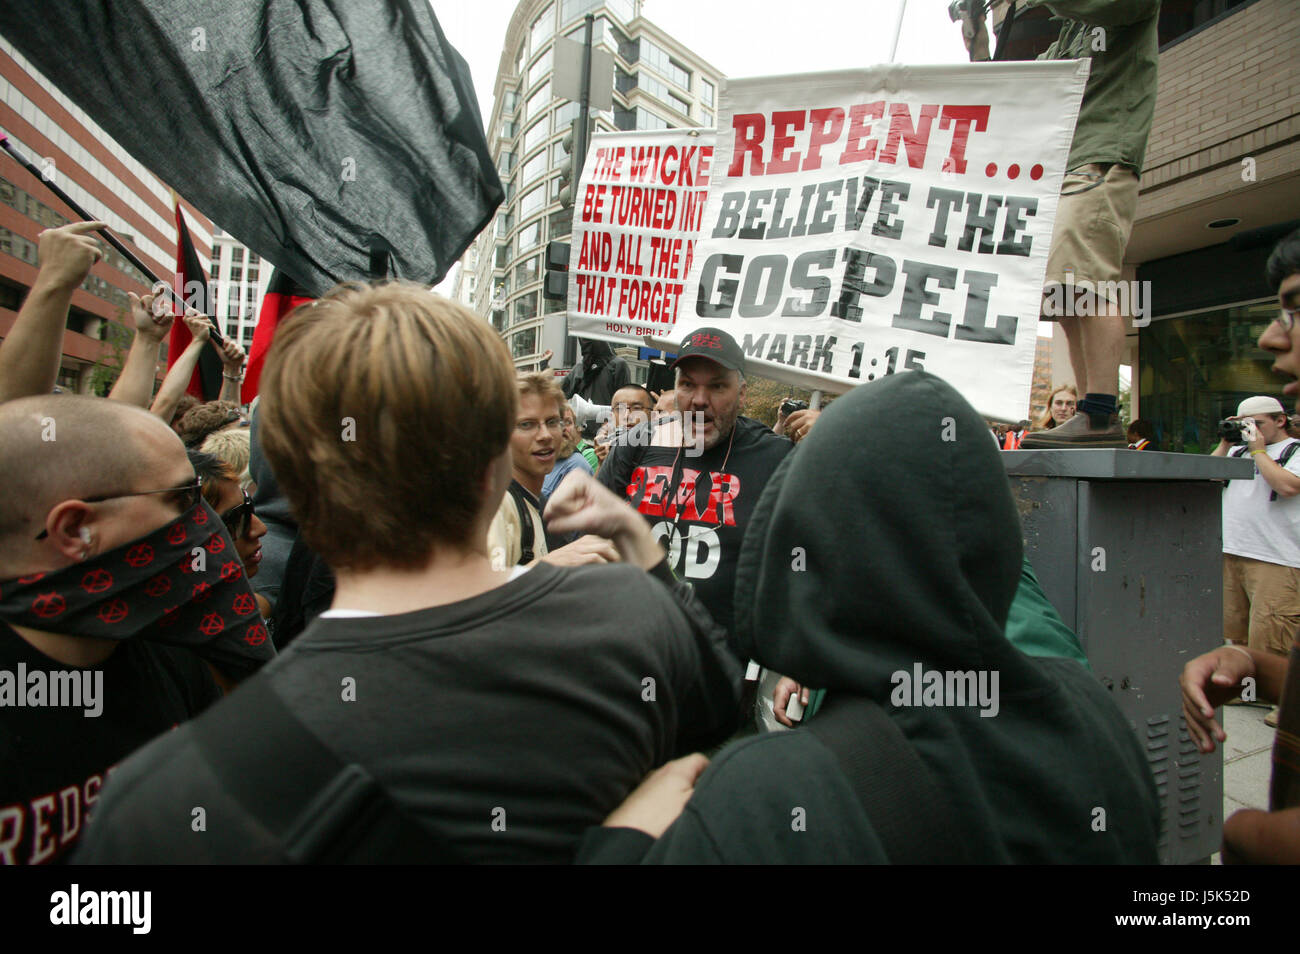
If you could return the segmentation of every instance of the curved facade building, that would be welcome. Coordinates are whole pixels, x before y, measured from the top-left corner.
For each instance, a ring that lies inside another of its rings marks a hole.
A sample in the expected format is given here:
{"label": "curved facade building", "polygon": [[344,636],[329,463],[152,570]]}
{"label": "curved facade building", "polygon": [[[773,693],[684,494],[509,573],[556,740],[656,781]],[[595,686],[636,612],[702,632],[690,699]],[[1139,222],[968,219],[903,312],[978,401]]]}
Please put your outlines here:
{"label": "curved facade building", "polygon": [[613,77],[593,77],[593,83],[613,82],[613,110],[592,113],[597,131],[713,126],[721,72],[641,17],[641,0],[521,0],[507,30],[494,92],[494,106],[486,131],[507,195],[492,225],[480,235],[461,263],[462,272],[473,273],[474,308],[505,337],[518,368],[533,369],[547,347],[562,357],[565,303],[541,297],[546,242],[569,238],[573,211],[559,204],[559,173],[567,158],[560,143],[579,114],[579,103],[557,98],[552,90],[555,39],[564,36],[582,42],[585,14],[594,14],[593,43],[611,51],[615,65]]}

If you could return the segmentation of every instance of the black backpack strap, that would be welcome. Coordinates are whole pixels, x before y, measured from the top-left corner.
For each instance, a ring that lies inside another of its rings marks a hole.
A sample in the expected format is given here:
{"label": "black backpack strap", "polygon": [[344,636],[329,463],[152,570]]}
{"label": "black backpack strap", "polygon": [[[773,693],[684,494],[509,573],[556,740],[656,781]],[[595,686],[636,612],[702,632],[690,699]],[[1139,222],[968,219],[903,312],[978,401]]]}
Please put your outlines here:
{"label": "black backpack strap", "polygon": [[361,765],[344,763],[288,709],[263,678],[246,680],[228,699],[191,724],[202,755],[226,793],[281,845],[284,862],[296,864],[445,864],[464,863],[458,852],[438,834],[408,816]]}
{"label": "black backpack strap", "polygon": [[866,698],[830,694],[826,702],[801,730],[811,732],[833,753],[854,790],[891,863],[900,864],[951,864],[968,862],[964,841],[952,820],[956,817],[949,801],[900,729],[878,704]]}
{"label": "black backpack strap", "polygon": [[[1280,466],[1285,467],[1288,462],[1300,446],[1300,441],[1293,440],[1285,446],[1276,461]],[[1270,494],[1270,502],[1275,501],[1279,498],[1276,490],[1272,490]]]}
{"label": "black backpack strap", "polygon": [[1245,445],[1242,445],[1228,452],[1228,457],[1238,458],[1242,457],[1245,453],[1247,449]]}
{"label": "black backpack strap", "polygon": [[525,565],[534,561],[535,530],[530,511],[524,498],[524,492],[517,482],[512,480],[508,490],[515,503],[520,518],[521,528],[521,557],[518,565]]}

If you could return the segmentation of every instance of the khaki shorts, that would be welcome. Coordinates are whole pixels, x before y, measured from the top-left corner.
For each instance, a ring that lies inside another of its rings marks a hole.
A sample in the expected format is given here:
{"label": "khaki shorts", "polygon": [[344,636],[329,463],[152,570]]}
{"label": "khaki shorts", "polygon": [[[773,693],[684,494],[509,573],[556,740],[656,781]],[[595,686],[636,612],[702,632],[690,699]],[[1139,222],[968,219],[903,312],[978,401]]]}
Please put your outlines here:
{"label": "khaki shorts", "polygon": [[1239,645],[1284,656],[1288,655],[1300,629],[1300,569],[1280,565],[1229,554],[1223,554],[1223,606],[1225,639]]}
{"label": "khaki shorts", "polygon": [[[1086,282],[1095,290],[1097,283],[1120,281],[1123,271],[1123,260],[1132,229],[1138,197],[1139,178],[1132,168],[1115,164],[1094,164],[1085,165],[1064,176],[1044,283],[1045,297],[1053,284],[1066,285]],[[1053,309],[1044,307],[1042,318],[1054,321]]]}

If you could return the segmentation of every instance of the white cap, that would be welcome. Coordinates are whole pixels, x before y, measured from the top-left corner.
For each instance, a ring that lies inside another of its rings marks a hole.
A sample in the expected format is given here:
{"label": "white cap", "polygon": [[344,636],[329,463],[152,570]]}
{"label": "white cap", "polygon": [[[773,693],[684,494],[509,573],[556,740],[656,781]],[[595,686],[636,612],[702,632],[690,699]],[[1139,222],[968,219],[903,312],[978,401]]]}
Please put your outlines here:
{"label": "white cap", "polygon": [[1246,399],[1239,404],[1237,411],[1237,417],[1251,416],[1258,414],[1282,414],[1286,413],[1281,403],[1275,398],[1264,396],[1255,396]]}

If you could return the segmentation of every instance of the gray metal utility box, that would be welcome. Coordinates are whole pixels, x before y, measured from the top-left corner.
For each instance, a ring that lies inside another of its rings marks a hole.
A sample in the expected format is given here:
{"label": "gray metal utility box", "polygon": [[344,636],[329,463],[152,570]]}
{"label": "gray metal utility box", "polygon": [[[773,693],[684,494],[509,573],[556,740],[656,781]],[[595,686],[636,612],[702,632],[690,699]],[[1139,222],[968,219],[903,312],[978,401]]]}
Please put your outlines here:
{"label": "gray metal utility box", "polygon": [[1253,462],[1199,455],[1098,449],[1078,450],[1013,451],[1002,454],[1019,509],[1027,554],[1047,596],[1077,634],[1097,676],[1109,690],[1136,732],[1149,760],[1162,803],[1161,861],[1172,864],[1203,862],[1221,846],[1223,800],[1222,747],[1202,756],[1188,736],[1182,715],[1178,678],[1186,661],[1222,644],[1222,481],[1254,478]]}

